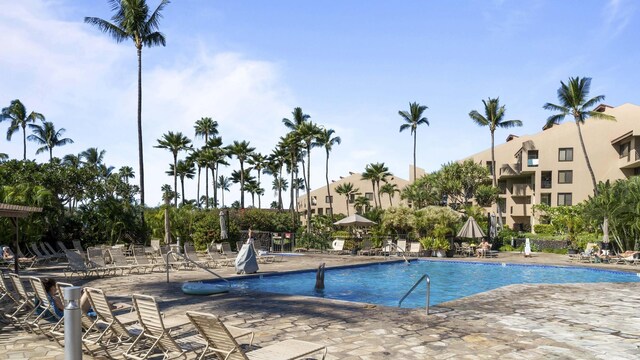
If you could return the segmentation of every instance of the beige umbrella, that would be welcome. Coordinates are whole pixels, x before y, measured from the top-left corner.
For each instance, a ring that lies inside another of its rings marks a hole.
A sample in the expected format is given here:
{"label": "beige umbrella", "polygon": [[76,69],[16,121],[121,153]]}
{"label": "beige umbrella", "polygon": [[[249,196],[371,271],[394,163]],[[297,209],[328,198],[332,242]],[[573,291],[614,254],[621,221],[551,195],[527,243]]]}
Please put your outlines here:
{"label": "beige umbrella", "polygon": [[603,232],[603,240],[601,240],[605,243],[608,243],[609,241],[609,237],[608,222],[608,218],[606,217],[605,216],[604,221],[602,226]]}
{"label": "beige umbrella", "polygon": [[334,223],[334,225],[351,226],[371,226],[376,224],[376,223],[364,217],[357,214],[353,214],[345,218]]}
{"label": "beige umbrella", "polygon": [[464,238],[481,238],[485,236],[485,235],[480,227],[473,217],[469,216],[469,217],[459,232],[458,231],[457,237]]}

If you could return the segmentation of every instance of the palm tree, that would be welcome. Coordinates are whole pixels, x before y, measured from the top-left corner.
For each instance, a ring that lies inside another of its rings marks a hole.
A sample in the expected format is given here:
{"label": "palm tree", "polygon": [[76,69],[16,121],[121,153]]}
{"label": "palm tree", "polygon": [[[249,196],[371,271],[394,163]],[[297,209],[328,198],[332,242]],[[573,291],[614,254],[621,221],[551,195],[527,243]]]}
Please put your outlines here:
{"label": "palm tree", "polygon": [[333,145],[340,144],[341,142],[341,138],[337,136],[333,137],[333,134],[336,132],[332,129],[322,129],[316,140],[318,146],[324,147],[326,152],[325,174],[327,193],[328,199],[330,199],[330,203],[331,218],[333,223],[333,199],[330,191],[328,171],[329,169],[329,155],[332,149]]}
{"label": "palm tree", "polygon": [[236,156],[240,164],[240,177],[241,195],[240,204],[241,208],[244,208],[244,185],[245,181],[244,162],[248,159],[255,148],[250,147],[250,143],[247,141],[235,141],[231,144],[227,148],[230,154]]}
{"label": "palm tree", "polygon": [[338,194],[346,196],[345,197],[345,201],[347,212],[347,216],[349,216],[349,201],[352,196],[358,193],[359,193],[359,188],[355,188],[353,183],[348,182],[338,185],[335,189]]}
{"label": "palm tree", "polygon": [[[209,145],[209,136],[213,135],[214,136],[218,134],[219,132],[217,128],[219,124],[210,117],[202,117],[201,119],[197,120],[194,127],[195,129],[195,137],[203,137],[205,141],[205,147]],[[208,172],[205,172],[205,182],[207,197],[208,199],[208,185],[209,183]],[[215,174],[213,179],[214,183],[215,188]],[[219,146],[221,145],[221,138]]]}
{"label": "palm tree", "polygon": [[32,123],[38,120],[45,121],[44,115],[33,111],[27,115],[27,111],[24,105],[18,99],[11,101],[9,107],[3,108],[0,116],[0,120],[10,120],[11,122],[7,131],[7,140],[11,140],[13,134],[21,128],[23,132],[23,160],[26,160],[26,142],[27,138],[26,131],[26,127],[28,123]]}
{"label": "palm tree", "polygon": [[95,166],[102,164],[106,150],[99,150],[95,147],[92,147],[80,153],[80,158],[83,159],[86,165]]}
{"label": "palm tree", "polygon": [[185,177],[192,180],[195,176],[195,172],[194,163],[188,160],[184,161],[185,160],[179,160],[176,167],[172,164],[170,164],[170,169],[165,172],[169,175],[177,174],[180,179],[181,185],[181,189],[182,205],[186,204],[185,203],[184,185],[184,181]]}
{"label": "palm tree", "polygon": [[[282,122],[290,131],[285,137],[282,142],[283,142],[282,146],[287,149],[290,157],[289,160],[289,165],[291,172],[291,184],[293,184],[294,180],[298,175],[298,169],[297,165],[300,154],[300,140],[297,133],[301,125],[305,123],[310,119],[310,115],[304,113],[301,107],[295,107],[292,113],[292,119],[283,118]],[[292,217],[294,214],[294,204],[295,200],[294,195],[294,188],[292,185],[291,190],[290,208],[292,212]]]}
{"label": "palm tree", "polygon": [[399,193],[400,191],[397,186],[397,184],[391,183],[386,183],[381,187],[379,189],[379,193],[387,194],[389,196],[390,206],[391,207],[393,206],[392,202],[392,198],[393,198],[395,193]]}
{"label": "palm tree", "polygon": [[[268,174],[274,177],[274,185],[277,180],[282,178],[282,169],[287,155],[285,150],[280,147],[276,147],[268,157],[267,163],[263,173]],[[286,187],[280,187],[280,185],[277,189],[278,201],[278,209],[282,210],[283,206],[282,195],[282,190],[286,191]]]}
{"label": "palm tree", "polygon": [[359,196],[355,199],[354,203],[354,207],[356,210],[357,214],[362,214],[363,210],[366,212],[369,210],[370,206],[370,201],[367,197],[363,196]]}
{"label": "palm tree", "polygon": [[[212,173],[213,187],[213,199],[214,207],[217,207],[218,202],[217,199],[217,183],[215,180],[217,176],[220,164],[227,166],[229,165],[225,159],[230,156],[227,149],[222,147],[223,142],[221,137],[211,137],[207,142],[204,147],[206,154],[207,162],[208,166]],[[208,198],[208,181],[206,187],[206,195]]]}
{"label": "palm tree", "polygon": [[374,197],[374,202],[376,207],[381,207],[380,188],[380,181],[387,182],[387,177],[392,176],[392,172],[389,172],[388,167],[383,163],[373,163],[367,165],[362,175],[362,179],[366,180],[370,180],[372,182]]}
{"label": "palm tree", "polygon": [[[257,173],[257,184],[259,188],[261,184],[261,175],[262,171],[266,169],[267,163],[267,158],[263,155],[259,153],[254,153],[247,161],[253,168]],[[258,194],[258,208],[261,208],[261,194]]]}
{"label": "palm tree", "polygon": [[277,210],[281,210],[283,209],[282,196],[281,195],[283,191],[287,191],[288,187],[288,182],[285,178],[281,177],[274,177],[273,181],[272,182],[272,189],[275,191],[273,192],[278,194]]}
{"label": "palm tree", "polygon": [[48,151],[50,156],[50,163],[53,159],[52,154],[53,148],[57,146],[63,146],[67,144],[72,144],[73,140],[69,138],[60,138],[66,130],[63,127],[56,131],[55,127],[52,122],[43,121],[43,125],[29,124],[29,126],[34,133],[26,138],[31,141],[34,141],[43,146],[37,149],[36,155],[42,153],[40,152]]}
{"label": "palm tree", "polygon": [[[175,133],[171,131],[167,132],[169,133],[163,134],[162,138],[157,140],[158,143],[159,144],[153,147],[158,148],[166,149],[170,150],[173,156],[174,183],[174,187],[177,193],[177,157],[179,152],[185,150],[190,150],[191,148],[189,145],[192,141],[189,139],[180,132]],[[177,197],[174,197],[174,206],[177,207]]]}
{"label": "palm tree", "polygon": [[140,187],[141,205],[145,205],[144,170],[142,132],[142,46],[150,47],[159,45],[166,46],[165,36],[159,32],[159,21],[162,16],[161,12],[170,0],[161,0],[156,10],[150,13],[146,0],[109,0],[110,8],[116,13],[111,17],[111,22],[95,17],[85,17],[84,22],[95,26],[101,31],[108,34],[118,43],[131,39],[136,47],[138,63],[138,105],[137,116]]}
{"label": "palm tree", "polygon": [[119,173],[120,178],[124,180],[126,184],[129,184],[129,179],[134,178],[135,174],[133,168],[129,166],[122,166],[119,170],[118,175]]}
{"label": "palm tree", "polygon": [[221,195],[222,207],[224,207],[224,192],[226,191],[230,191],[231,181],[231,179],[222,175],[220,175],[217,184],[221,191]]}
{"label": "palm tree", "polygon": [[[489,98],[488,101],[483,100],[485,117],[478,112],[479,111],[473,110],[469,113],[470,118],[477,124],[480,126],[488,126],[491,136],[491,146],[492,166],[491,170],[493,178],[493,186],[497,188],[497,179],[495,162],[494,141],[494,135],[496,128],[509,128],[522,126],[522,121],[518,120],[504,120],[504,115],[506,110],[504,105],[500,106],[499,102],[499,98]],[[497,201],[498,219],[499,224],[502,225],[502,214],[500,205]]]}
{"label": "palm tree", "polygon": [[[298,127],[297,133],[304,144],[307,157],[306,168],[306,175],[303,171],[303,175],[305,182],[305,186],[307,190],[307,207],[308,211],[306,212],[307,224],[307,232],[311,233],[311,199],[309,195],[310,190],[311,172],[311,148],[317,146],[316,138],[321,134],[321,130],[317,125],[312,122],[305,122]],[[303,168],[305,165],[303,162]]]}
{"label": "palm tree", "polygon": [[[197,190],[196,199],[199,200],[200,198],[200,185],[201,173],[202,167],[206,166],[206,163],[202,156],[202,148],[200,149],[195,149],[188,155],[187,160],[195,164],[198,170],[197,175]],[[197,202],[198,207],[200,207],[200,201]],[[206,175],[209,173],[205,171]]]}
{"label": "palm tree", "polygon": [[251,195],[252,201],[252,207],[255,207],[255,195],[261,192],[262,189],[260,187],[258,182],[256,181],[249,181],[251,182],[247,182],[245,186],[245,190]]}
{"label": "palm tree", "polygon": [[590,90],[591,78],[570,77],[567,85],[561,81],[561,86],[557,91],[557,95],[560,105],[550,103],[546,103],[543,107],[544,109],[559,112],[559,114],[553,115],[548,118],[546,123],[546,127],[550,127],[561,122],[568,115],[573,115],[578,131],[579,138],[585,159],[592,181],[595,195],[598,195],[597,185],[595,175],[591,165],[582,134],[581,127],[587,118],[592,117],[596,119],[609,120],[615,121],[615,117],[605,113],[592,110],[590,108],[606,99],[604,95],[599,95],[587,100]]}
{"label": "palm tree", "polygon": [[407,129],[411,129],[411,133],[413,136],[413,181],[416,182],[416,143],[417,127],[422,124],[429,126],[429,122],[427,118],[422,116],[423,112],[429,107],[420,105],[416,102],[414,102],[409,104],[410,108],[409,112],[405,111],[398,111],[398,113],[406,123],[401,125],[399,131],[401,132]]}

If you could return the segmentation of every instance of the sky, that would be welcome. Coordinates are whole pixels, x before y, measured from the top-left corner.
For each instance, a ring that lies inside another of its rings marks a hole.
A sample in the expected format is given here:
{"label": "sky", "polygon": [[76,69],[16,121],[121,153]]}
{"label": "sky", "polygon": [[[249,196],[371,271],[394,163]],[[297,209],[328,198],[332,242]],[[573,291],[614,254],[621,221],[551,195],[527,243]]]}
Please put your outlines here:
{"label": "sky", "polygon": [[[472,110],[483,111],[482,99],[497,96],[506,107],[506,119],[521,119],[523,127],[496,131],[496,145],[502,144],[510,133],[521,135],[538,133],[551,113],[541,108],[547,102],[557,102],[556,92],[562,82],[573,76],[592,77],[591,95],[606,95],[606,105],[640,104],[640,78],[640,3],[632,0],[530,0],[380,1],[376,0],[324,1],[275,0],[267,1],[174,0],[164,9],[160,29],[167,39],[166,47],[143,48],[143,123],[146,203],[152,207],[161,203],[161,185],[174,183],[172,177],[165,174],[172,160],[171,152],[153,147],[165,132],[178,130],[193,140],[196,147],[203,146],[203,140],[194,138],[194,121],[206,116],[217,121],[224,144],[245,139],[262,154],[269,154],[287,130],[281,122],[300,106],[312,121],[334,130],[343,142],[330,153],[330,180],[363,170],[368,163],[384,162],[394,175],[408,180],[414,153],[411,132],[398,132],[403,122],[398,113],[414,101],[429,107],[424,114],[431,124],[417,129],[417,165],[432,173],[443,164],[464,158],[490,147],[490,130],[476,126],[467,115]],[[75,143],[54,149],[54,156],[79,153],[92,146],[105,151],[105,163],[114,167],[131,166],[138,173],[137,142],[137,55],[132,41],[118,43],[83,21],[85,15],[109,20],[112,15],[107,0],[0,0],[0,108],[19,98],[28,110],[41,113]],[[325,185],[325,152],[318,148],[311,153],[312,190]],[[6,139],[7,121],[0,123],[0,152],[22,159],[21,134],[16,134],[9,143]],[[274,199],[270,176],[263,176],[263,208]],[[38,144],[27,143],[27,158],[47,162],[48,154],[35,155]],[[196,198],[196,179],[186,182],[186,199]],[[225,194],[225,205],[239,198],[239,184]],[[221,170],[226,176],[239,167],[237,159],[230,159],[230,166]],[[153,10],[160,0],[147,0]],[[247,194],[244,205],[252,203]]]}

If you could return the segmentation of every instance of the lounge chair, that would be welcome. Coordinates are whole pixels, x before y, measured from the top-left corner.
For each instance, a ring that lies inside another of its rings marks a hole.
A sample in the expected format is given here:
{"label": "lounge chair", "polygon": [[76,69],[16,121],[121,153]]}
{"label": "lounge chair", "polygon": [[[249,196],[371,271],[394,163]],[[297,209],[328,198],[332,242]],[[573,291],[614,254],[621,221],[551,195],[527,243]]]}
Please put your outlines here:
{"label": "lounge chair", "polygon": [[210,244],[207,248],[207,254],[210,260],[222,266],[233,266],[235,258],[229,258],[221,254],[218,249],[217,244]]}
{"label": "lounge chair", "polygon": [[372,243],[369,239],[365,239],[362,243],[361,250],[358,251],[358,255],[370,255],[374,254],[373,244]]}
{"label": "lounge chair", "polygon": [[220,244],[221,248],[221,254],[222,254],[228,257],[235,257],[237,253],[232,251],[228,242],[223,242]]}
{"label": "lounge chair", "polygon": [[204,260],[200,258],[200,257],[197,253],[193,243],[188,242],[184,244],[184,254],[186,258],[195,263],[201,266],[209,268],[214,267],[218,264],[214,261]]}
{"label": "lounge chair", "polygon": [[346,253],[344,249],[345,240],[341,239],[335,239],[332,243],[332,248],[327,251],[331,254],[342,254]]}
{"label": "lounge chair", "polygon": [[409,255],[418,257],[422,255],[423,252],[422,245],[420,242],[411,242],[410,244],[409,251]]}
{"label": "lounge chair", "polygon": [[56,256],[48,255],[43,254],[38,247],[37,243],[32,243],[30,246],[32,252],[37,258],[42,260],[43,262],[52,261],[57,258]]}
{"label": "lounge chair", "polygon": [[396,245],[397,255],[405,254],[407,250],[407,240],[405,239],[398,239]]}
{"label": "lounge chair", "polygon": [[290,339],[252,351],[244,352],[234,338],[228,327],[223,324],[216,315],[188,311],[187,315],[202,337],[205,341],[205,347],[199,358],[201,359],[209,354],[230,360],[265,359],[273,360],[298,359],[314,353],[322,351],[322,359],[324,359],[327,351],[326,346],[304,341]]}
{"label": "lounge chair", "polygon": [[145,270],[147,266],[129,263],[126,257],[122,251],[122,248],[113,248],[108,250],[109,255],[112,261],[111,266],[115,266],[119,269],[124,273],[124,271],[128,271],[127,274],[129,274],[134,270],[139,273],[141,270]]}
{"label": "lounge chair", "polygon": [[170,245],[160,246],[160,251],[161,255],[160,258],[160,262],[165,268],[169,266],[174,269],[179,270],[181,266],[182,268],[187,269],[191,266],[187,261],[177,258],[173,254],[169,254],[170,249]]}
{"label": "lounge chair", "polygon": [[[159,311],[155,298],[147,295],[133,294],[133,305],[138,317],[142,330],[127,350],[123,354],[125,358],[136,359],[145,359],[160,352],[162,353],[165,359],[185,356],[188,353],[202,347],[201,343],[195,342],[188,338],[175,339],[170,331],[170,326],[165,327],[166,320]],[[176,326],[181,326],[186,325],[185,323],[180,323]]]}
{"label": "lounge chair", "polygon": [[37,277],[28,277],[32,287],[35,292],[35,296],[37,300],[35,303],[35,318],[24,322],[33,332],[44,334],[52,327],[61,320],[62,316],[59,316],[54,308],[56,304],[50,301],[48,294],[41,279]]}
{"label": "lounge chair", "polygon": [[72,244],[73,244],[75,250],[80,253],[84,253],[84,250],[81,244],[81,241],[79,240],[72,240]]}
{"label": "lounge chair", "polygon": [[86,277],[93,273],[97,276],[104,275],[105,269],[94,266],[88,266],[85,262],[84,258],[76,252],[68,249],[65,253],[68,261],[68,267],[63,271],[65,278],[69,278],[73,276],[73,274],[81,274]]}
{"label": "lounge chair", "polygon": [[50,244],[46,242],[43,242],[40,244],[42,248],[48,250],[48,253],[52,255],[57,257],[58,260],[66,258],[63,252],[64,251],[56,251]]}
{"label": "lounge chair", "polygon": [[12,314],[6,314],[8,318],[12,320],[14,324],[22,327],[28,330],[30,328],[27,324],[30,318],[35,313],[35,303],[33,300],[33,296],[27,292],[22,281],[22,277],[13,273],[9,275],[14,291],[17,294],[16,299],[18,302],[17,306]]}
{"label": "lounge chair", "polygon": [[385,256],[389,256],[393,250],[394,244],[393,245],[393,240],[389,239],[388,239],[384,241],[384,244],[382,248],[377,251],[377,255]]}

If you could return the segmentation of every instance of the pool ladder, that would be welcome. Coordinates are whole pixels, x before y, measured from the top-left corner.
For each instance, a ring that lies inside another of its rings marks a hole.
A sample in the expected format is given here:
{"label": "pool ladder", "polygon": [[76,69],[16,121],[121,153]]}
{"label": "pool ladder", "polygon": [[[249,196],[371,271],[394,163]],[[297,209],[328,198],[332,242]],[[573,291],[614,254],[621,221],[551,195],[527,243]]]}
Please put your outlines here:
{"label": "pool ladder", "polygon": [[402,302],[411,294],[422,281],[426,281],[427,286],[426,291],[426,315],[429,315],[430,293],[430,278],[428,274],[424,274],[411,288],[400,300],[397,307],[401,307]]}

